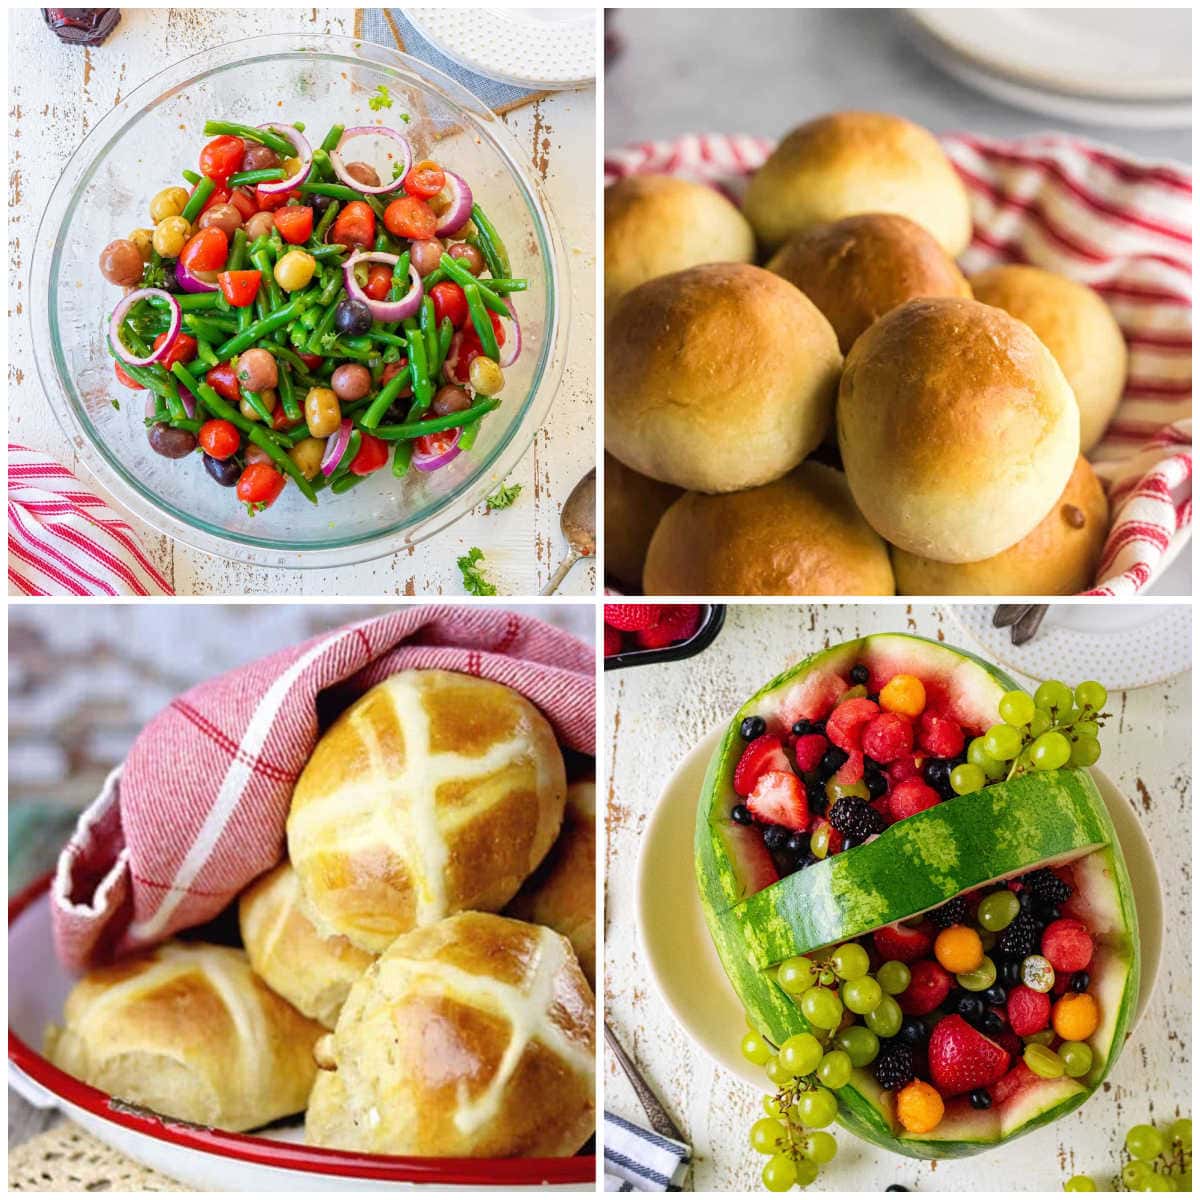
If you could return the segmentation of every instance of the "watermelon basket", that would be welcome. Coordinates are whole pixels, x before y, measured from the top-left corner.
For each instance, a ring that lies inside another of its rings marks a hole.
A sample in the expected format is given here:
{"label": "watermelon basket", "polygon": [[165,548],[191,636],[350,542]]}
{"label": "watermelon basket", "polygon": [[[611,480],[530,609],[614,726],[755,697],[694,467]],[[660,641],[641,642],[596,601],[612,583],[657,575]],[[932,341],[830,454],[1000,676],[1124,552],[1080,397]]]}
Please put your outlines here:
{"label": "watermelon basket", "polygon": [[1132,883],[1108,809],[1090,772],[1076,768],[1025,774],[937,804],[889,826],[882,834],[781,877],[758,829],[735,821],[734,771],[746,742],[739,730],[745,717],[762,717],[768,732],[786,735],[796,721],[821,719],[848,688],[851,668],[865,665],[874,681],[907,672],[923,680],[932,705],[978,733],[999,721],[999,698],[1018,686],[1001,671],[968,652],[910,635],[878,633],[816,653],[771,681],[737,710],[710,758],[695,824],[695,869],[704,919],[721,964],[754,1030],[775,1045],[810,1029],[796,1000],[776,981],[777,964],[795,955],[806,956],[929,912],[962,894],[1048,866],[1073,889],[1061,915],[1084,920],[1095,942],[1090,989],[1100,1008],[1100,1024],[1086,1041],[1094,1054],[1090,1070],[1082,1077],[1041,1078],[1018,1061],[992,1089],[992,1106],[979,1111],[964,1094],[946,1098],[944,1115],[933,1130],[910,1134],[897,1119],[893,1094],[881,1088],[870,1068],[855,1069],[848,1084],[837,1090],[839,1124],[868,1141],[909,1158],[950,1158],[980,1153],[1055,1121],[1081,1106],[1107,1078],[1132,1027],[1140,980],[1140,937]]}

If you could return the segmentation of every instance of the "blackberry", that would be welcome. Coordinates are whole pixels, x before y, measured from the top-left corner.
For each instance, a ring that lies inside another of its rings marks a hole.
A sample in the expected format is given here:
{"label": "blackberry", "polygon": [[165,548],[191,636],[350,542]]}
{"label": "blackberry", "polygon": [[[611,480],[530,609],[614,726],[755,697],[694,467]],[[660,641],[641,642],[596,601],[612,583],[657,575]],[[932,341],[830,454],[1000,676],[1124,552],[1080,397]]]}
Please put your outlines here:
{"label": "blackberry", "polygon": [[818,768],[818,774],[823,779],[827,779],[839,770],[846,762],[849,756],[847,752],[836,746],[831,745],[824,754]]}
{"label": "blackberry", "polygon": [[1022,959],[1037,952],[1039,940],[1040,926],[1035,917],[1027,910],[1023,909],[1007,928],[1003,930],[995,945],[999,954],[1007,958]]}
{"label": "blackberry", "polygon": [[842,797],[835,802],[830,812],[830,820],[834,828],[846,838],[861,842],[873,834],[882,833],[884,826],[883,818],[865,801],[857,797]]}
{"label": "blackberry", "polygon": [[1047,868],[1042,868],[1022,876],[1021,881],[1027,891],[1037,900],[1049,907],[1061,905],[1072,896],[1072,888]]}
{"label": "blackberry", "polygon": [[889,1041],[883,1045],[873,1065],[874,1074],[881,1087],[888,1091],[896,1091],[910,1083],[915,1077],[912,1051],[909,1045],[898,1041]]}
{"label": "blackberry", "polygon": [[978,1110],[985,1110],[991,1108],[992,1100],[986,1089],[981,1088],[971,1092],[969,1097],[972,1107]]}
{"label": "blackberry", "polygon": [[1090,984],[1090,974],[1086,971],[1080,971],[1073,974],[1070,979],[1069,983],[1070,991],[1078,993],[1086,992]]}
{"label": "blackberry", "polygon": [[1060,917],[1061,913],[1057,906],[1035,899],[1031,911],[1038,921],[1043,924],[1048,924]]}
{"label": "blackberry", "polygon": [[742,721],[739,731],[743,740],[751,741],[765,734],[766,730],[765,720],[759,716],[749,716]]}
{"label": "blackberry", "polygon": [[742,804],[734,805],[731,816],[734,822],[743,825],[748,825],[753,824],[753,817],[746,805]]}
{"label": "blackberry", "polygon": [[869,679],[869,670],[865,665],[857,664],[851,670],[849,676],[851,683],[855,685],[865,685]]}
{"label": "blackberry", "polygon": [[764,843],[770,851],[782,851],[790,833],[785,827],[777,825],[767,826],[763,836]]}
{"label": "blackberry", "polygon": [[806,719],[801,719],[794,723],[792,727],[792,734],[797,737],[804,736],[812,732],[812,723]]}
{"label": "blackberry", "polygon": [[965,897],[958,896],[930,913],[929,916],[933,923],[940,929],[945,929],[953,925],[965,923],[968,915],[968,907]]}
{"label": "blackberry", "polygon": [[824,783],[817,781],[805,782],[805,788],[807,803],[810,814],[817,816],[822,816],[826,813],[828,806],[828,799]]}

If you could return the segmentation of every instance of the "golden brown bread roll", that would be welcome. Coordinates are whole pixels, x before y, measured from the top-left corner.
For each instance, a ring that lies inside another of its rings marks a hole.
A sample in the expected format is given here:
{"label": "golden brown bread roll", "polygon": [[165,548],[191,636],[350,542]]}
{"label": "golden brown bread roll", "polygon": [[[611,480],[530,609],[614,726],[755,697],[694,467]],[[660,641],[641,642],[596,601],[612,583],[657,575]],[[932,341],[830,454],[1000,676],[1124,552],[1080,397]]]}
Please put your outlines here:
{"label": "golden brown bread roll", "polygon": [[242,950],[196,942],[172,942],[91,972],[75,985],[66,1002],[63,1027],[47,1030],[46,1055],[61,1069],[122,1100],[174,1118],[232,1131],[252,1129],[303,1110],[316,1073],[312,1050],[324,1029],[301,1015],[254,974]]}
{"label": "golden brown bread roll", "polygon": [[973,595],[1070,595],[1092,587],[1109,527],[1109,506],[1101,483],[1086,460],[1081,456],[1061,497],[1039,524],[1019,542],[991,558],[972,563],[949,564],[916,557],[895,547],[891,553],[899,593],[938,596]]}
{"label": "golden brown bread roll", "polygon": [[287,827],[289,857],[298,876],[308,908],[322,934],[342,934],[359,948],[378,954],[399,934],[465,909],[500,910],[513,896],[555,840],[561,822],[566,786],[563,759],[550,726],[538,710],[516,691],[488,680],[449,671],[403,671],[371,689],[340,716],[318,743],[294,790]]}
{"label": "golden brown bread roll", "polygon": [[833,328],[806,296],[780,277],[753,265],[709,264],[655,279],[627,293],[611,316],[606,339],[605,398],[605,447],[629,468],[657,480],[700,491],[727,492],[766,483],[786,473],[820,443],[830,423],[841,358]]}
{"label": "golden brown bread roll", "polygon": [[307,1139],[311,1144],[384,1154],[481,1157],[573,1155],[594,1131],[594,1000],[566,939],[547,929],[487,913],[463,913],[399,937],[352,988],[334,1032],[321,1045],[321,1069],[307,1112]]}
{"label": "golden brown bread roll", "polygon": [[935,296],[970,297],[972,291],[957,266],[928,231],[905,217],[892,214],[868,213],[813,227],[790,238],[768,263],[768,269],[784,277],[807,294],[835,328],[843,355],[848,353],[855,340],[873,322],[908,299]]}
{"label": "golden brown bread roll", "polygon": [[755,252],[754,234],[744,216],[730,201],[712,187],[665,175],[629,176],[604,189],[604,289],[606,314],[623,294],[650,279],[706,262],[752,262]]}
{"label": "golden brown bread roll", "polygon": [[785,137],[749,183],[743,209],[764,248],[774,250],[789,237],[812,226],[867,212],[898,213],[925,227],[952,258],[964,250],[972,237],[969,199],[960,178],[934,136],[918,125],[891,114],[849,111],[825,115],[801,125]]}
{"label": "golden brown bread roll", "polygon": [[838,441],[845,472],[857,504],[872,527],[888,541],[913,554],[946,562],[973,562],[996,554],[1019,541],[1047,514],[1064,489],[1079,452],[1078,407],[1058,364],[1027,326],[998,309],[970,300],[942,298],[911,300],[880,319],[859,338],[848,357],[839,393],[837,416]]}
{"label": "golden brown bread roll", "polygon": [[682,489],[650,478],[632,470],[606,451],[604,458],[604,569],[606,574],[628,589],[641,590],[643,565],[648,544],[661,515],[682,493]]}
{"label": "golden brown bread roll", "polygon": [[595,937],[596,837],[595,782],[588,780],[569,784],[563,826],[558,839],[542,864],[506,909],[506,914],[514,918],[546,926],[568,938],[590,985],[595,988]]}
{"label": "golden brown bread roll", "polygon": [[305,1015],[332,1029],[351,985],[375,958],[341,936],[323,937],[317,930],[303,902],[299,880],[290,864],[286,861],[254,882],[239,898],[238,912],[241,937],[253,969],[278,993]]}
{"label": "golden brown bread roll", "polygon": [[986,270],[971,280],[976,300],[1003,309],[1029,326],[1057,360],[1074,392],[1080,411],[1080,450],[1085,454],[1099,442],[1119,403],[1125,385],[1128,357],[1123,335],[1107,305],[1098,294],[1085,285],[1033,266],[1007,265]]}
{"label": "golden brown bread roll", "polygon": [[720,497],[688,492],[665,513],[648,548],[644,588],[649,595],[894,595],[894,582],[886,546],[856,509],[844,476],[832,468],[810,461],[775,483]]}

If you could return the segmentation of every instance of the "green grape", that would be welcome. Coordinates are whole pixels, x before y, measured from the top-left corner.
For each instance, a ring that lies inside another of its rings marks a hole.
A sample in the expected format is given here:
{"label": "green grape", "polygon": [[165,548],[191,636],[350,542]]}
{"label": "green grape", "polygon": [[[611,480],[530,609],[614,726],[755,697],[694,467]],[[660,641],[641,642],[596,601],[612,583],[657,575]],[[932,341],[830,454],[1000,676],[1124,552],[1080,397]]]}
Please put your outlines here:
{"label": "green grape", "polygon": [[985,743],[983,737],[975,737],[968,746],[967,755],[969,762],[980,767],[988,779],[994,781],[1001,779],[1007,772],[1007,768],[988,754],[984,748]]}
{"label": "green grape", "polygon": [[865,1019],[867,1027],[880,1037],[893,1037],[898,1033],[902,1023],[903,1015],[897,1002],[890,996],[885,996],[877,1008],[866,1014]]}
{"label": "green grape", "polygon": [[1012,761],[1020,752],[1022,747],[1022,738],[1020,733],[1009,724],[997,724],[988,729],[984,737],[984,752],[995,761],[1004,762]]}
{"label": "green grape", "polygon": [[801,994],[815,984],[816,969],[810,960],[800,955],[784,960],[777,969],[777,981],[782,989],[792,995]]}
{"label": "green grape", "polygon": [[1143,1190],[1152,1191],[1175,1191],[1175,1186],[1173,1180],[1159,1173],[1153,1173],[1147,1181]]}
{"label": "green grape", "polygon": [[883,998],[883,989],[877,980],[867,977],[848,981],[842,988],[842,999],[846,1008],[858,1015],[864,1015],[876,1007]]}
{"label": "green grape", "polygon": [[790,1158],[782,1154],[778,1154],[768,1160],[763,1169],[762,1174],[763,1183],[767,1190],[774,1192],[784,1192],[789,1190],[796,1182],[797,1177],[796,1166]]}
{"label": "green grape", "polygon": [[1023,1057],[1025,1064],[1032,1072],[1040,1077],[1049,1079],[1062,1077],[1065,1072],[1065,1066],[1063,1061],[1057,1053],[1047,1047],[1036,1042],[1030,1042],[1025,1048]]}
{"label": "green grape", "polygon": [[1073,698],[1072,690],[1063,682],[1055,680],[1043,682],[1037,689],[1034,696],[1035,707],[1049,711],[1054,715],[1059,715],[1072,706]]}
{"label": "green grape", "polygon": [[828,853],[831,825],[823,824],[816,828],[812,834],[810,842],[810,852],[818,859],[824,859]]}
{"label": "green grape", "polygon": [[807,1158],[802,1158],[795,1163],[796,1175],[796,1185],[803,1188],[813,1184],[819,1175],[819,1167],[816,1162]]}
{"label": "green grape", "polygon": [[818,1129],[829,1125],[835,1119],[837,1111],[837,1101],[833,1093],[821,1086],[802,1094],[797,1103],[799,1119],[805,1127]]}
{"label": "green grape", "polygon": [[1080,1174],[1071,1177],[1064,1184],[1064,1191],[1097,1191],[1096,1183],[1088,1176]]}
{"label": "green grape", "polygon": [[1031,761],[1036,769],[1046,771],[1059,769],[1067,764],[1071,756],[1071,746],[1067,738],[1060,732],[1050,731],[1040,736],[1033,742],[1029,752]]}
{"label": "green grape", "polygon": [[786,1138],[787,1134],[786,1128],[780,1120],[765,1117],[756,1121],[751,1127],[749,1134],[749,1142],[752,1149],[761,1154],[775,1154]]}
{"label": "green grape", "polygon": [[1099,712],[1103,709],[1108,697],[1106,689],[1099,683],[1095,681],[1085,681],[1076,687],[1074,693],[1074,700],[1080,709],[1090,709],[1095,712]]}
{"label": "green grape", "polygon": [[896,996],[906,990],[911,981],[911,972],[908,966],[903,962],[892,960],[882,964],[876,973],[876,979],[885,993]]}
{"label": "green grape", "polygon": [[1179,1118],[1170,1124],[1167,1129],[1167,1137],[1173,1143],[1177,1143],[1185,1150],[1191,1150],[1191,1120],[1187,1118]]}
{"label": "green grape", "polygon": [[966,795],[980,790],[986,785],[986,777],[983,768],[973,763],[960,764],[952,769],[950,776],[950,784],[957,795]]}
{"label": "green grape", "polygon": [[831,966],[827,965],[823,965],[819,972],[818,981],[821,986],[828,988],[833,987],[837,981],[837,977]]}
{"label": "green grape", "polygon": [[754,1065],[764,1065],[772,1056],[772,1048],[757,1032],[751,1031],[744,1035],[741,1044],[741,1051],[743,1056]]}
{"label": "green grape", "polygon": [[1124,1164],[1121,1173],[1121,1179],[1129,1190],[1148,1190],[1147,1185],[1154,1172],[1147,1162],[1133,1160]]}
{"label": "green grape", "polygon": [[1050,713],[1044,709],[1038,708],[1035,712],[1034,716],[1030,724],[1030,735],[1035,738],[1050,729],[1054,722]]}
{"label": "green grape", "polygon": [[836,975],[843,980],[857,980],[867,975],[870,965],[868,952],[858,943],[851,942],[838,947],[830,957],[829,962]]}
{"label": "green grape", "polygon": [[840,798],[849,796],[868,800],[870,796],[869,789],[864,779],[852,784],[839,783],[834,776],[826,782],[825,789],[826,797],[831,806]]}
{"label": "green grape", "polygon": [[998,932],[1007,928],[1016,917],[1020,910],[1020,903],[1016,894],[1006,888],[989,894],[980,901],[977,912],[977,920],[984,930]]}
{"label": "green grape", "polygon": [[778,1120],[783,1117],[783,1109],[777,1096],[773,1095],[765,1095],[762,1100],[762,1107],[767,1116]]}
{"label": "green grape", "polygon": [[825,1165],[833,1160],[837,1152],[837,1143],[833,1135],[823,1131],[816,1131],[806,1135],[802,1144],[802,1151],[805,1157],[820,1165]]}
{"label": "green grape", "polygon": [[815,1027],[828,1030],[835,1029],[842,1017],[843,1005],[837,993],[825,988],[814,988],[804,994],[801,1000],[801,1011],[807,1021]]}
{"label": "green grape", "polygon": [[1078,736],[1071,747],[1070,762],[1072,766],[1085,767],[1093,765],[1101,755],[1101,747],[1098,739],[1090,736]]}
{"label": "green grape", "polygon": [[865,1067],[877,1057],[879,1050],[879,1037],[863,1025],[852,1025],[838,1033],[833,1041],[836,1047],[847,1054],[855,1068]]}
{"label": "green grape", "polygon": [[822,1045],[815,1036],[807,1032],[789,1037],[780,1047],[779,1056],[781,1062],[792,1077],[801,1077],[812,1073],[820,1062],[824,1051]]}
{"label": "green grape", "polygon": [[1153,1125],[1141,1124],[1133,1127],[1128,1131],[1125,1141],[1126,1149],[1133,1159],[1152,1161],[1164,1152],[1165,1144],[1163,1136]]}
{"label": "green grape", "polygon": [[1075,722],[1073,729],[1076,734],[1081,736],[1098,737],[1099,731],[1099,726],[1096,722],[1087,720]]}
{"label": "green grape", "polygon": [[853,1067],[851,1059],[847,1053],[841,1050],[833,1050],[824,1055],[817,1069],[817,1076],[821,1083],[833,1090],[843,1087],[849,1082]]}
{"label": "green grape", "polygon": [[1091,1068],[1094,1056],[1091,1047],[1084,1043],[1067,1041],[1061,1044],[1058,1050],[1059,1056],[1064,1060],[1066,1076],[1073,1078],[1079,1078],[1087,1074]]}
{"label": "green grape", "polygon": [[1192,1173],[1189,1165],[1189,1167],[1176,1176],[1176,1186],[1178,1191],[1189,1192],[1193,1191],[1192,1182]]}
{"label": "green grape", "polygon": [[994,947],[998,939],[997,933],[983,929],[980,933],[980,938],[981,946],[985,953],[990,952]]}
{"label": "green grape", "polygon": [[777,1056],[772,1056],[764,1065],[765,1072],[769,1080],[778,1087],[782,1087],[791,1082],[793,1077]]}
{"label": "green grape", "polygon": [[992,986],[997,976],[997,971],[993,960],[985,954],[979,967],[970,972],[966,972],[956,975],[957,982],[966,990],[974,992],[983,991]]}
{"label": "green grape", "polygon": [[1030,723],[1035,713],[1035,704],[1033,698],[1023,691],[1015,690],[1007,693],[1002,697],[999,703],[999,715],[1008,725],[1019,728]]}

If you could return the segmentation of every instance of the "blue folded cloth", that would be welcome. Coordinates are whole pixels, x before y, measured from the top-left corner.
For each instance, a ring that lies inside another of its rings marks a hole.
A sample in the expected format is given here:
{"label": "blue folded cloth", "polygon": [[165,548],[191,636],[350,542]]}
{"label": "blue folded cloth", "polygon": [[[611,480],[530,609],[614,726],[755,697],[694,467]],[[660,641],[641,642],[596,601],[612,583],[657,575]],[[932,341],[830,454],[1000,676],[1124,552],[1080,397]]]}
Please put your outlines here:
{"label": "blue folded cloth", "polygon": [[690,1160],[690,1146],[637,1125],[607,1110],[604,1116],[605,1191],[654,1191],[679,1190],[685,1177]]}

